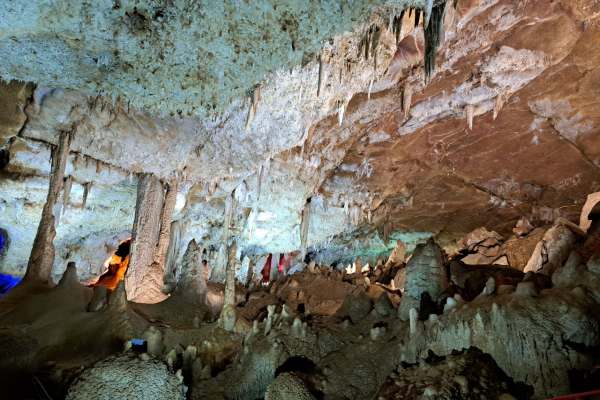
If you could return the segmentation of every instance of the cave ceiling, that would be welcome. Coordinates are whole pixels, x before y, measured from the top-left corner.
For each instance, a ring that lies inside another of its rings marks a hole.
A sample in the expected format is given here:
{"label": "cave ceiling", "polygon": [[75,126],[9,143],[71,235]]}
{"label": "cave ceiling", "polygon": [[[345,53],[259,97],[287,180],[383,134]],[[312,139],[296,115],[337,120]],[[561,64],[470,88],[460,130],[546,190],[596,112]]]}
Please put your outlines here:
{"label": "cave ceiling", "polygon": [[[107,254],[131,229],[135,205],[136,174],[147,173],[181,181],[175,216],[182,226],[183,246],[192,238],[218,247],[223,222],[224,198],[235,189],[239,204],[235,234],[247,253],[289,252],[299,249],[301,214],[307,198],[312,198],[308,245],[331,261],[362,253],[377,253],[393,247],[392,237],[411,242],[434,234],[444,245],[482,225],[506,235],[521,216],[542,226],[560,216],[576,221],[587,194],[600,190],[600,5],[584,1],[555,1],[461,0],[447,3],[435,71],[427,81],[423,71],[425,46],[422,26],[414,28],[414,15],[406,13],[397,43],[391,22],[406,4],[423,7],[423,1],[299,2],[203,2],[199,1],[3,2],[0,8],[0,76],[5,80],[0,89],[0,145],[10,152],[10,162],[0,173],[0,225],[11,237],[11,251],[0,261],[2,270],[23,274],[46,194],[51,144],[55,144],[61,131],[70,130],[74,134],[66,173],[74,177],[73,192],[58,226],[56,273],[62,272],[66,259],[74,259],[94,274]],[[376,29],[375,51],[366,56],[364,42]]]}

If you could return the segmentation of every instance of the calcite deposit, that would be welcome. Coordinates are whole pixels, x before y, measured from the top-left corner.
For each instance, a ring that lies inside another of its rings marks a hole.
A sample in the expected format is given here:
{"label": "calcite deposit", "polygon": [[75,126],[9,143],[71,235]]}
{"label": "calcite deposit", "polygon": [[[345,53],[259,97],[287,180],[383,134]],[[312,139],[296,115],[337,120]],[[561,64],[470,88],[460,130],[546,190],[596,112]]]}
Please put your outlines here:
{"label": "calcite deposit", "polygon": [[600,294],[600,4],[591,0],[443,0],[283,1],[19,0],[0,2],[0,380],[1,398],[346,399],[536,399],[599,390]]}

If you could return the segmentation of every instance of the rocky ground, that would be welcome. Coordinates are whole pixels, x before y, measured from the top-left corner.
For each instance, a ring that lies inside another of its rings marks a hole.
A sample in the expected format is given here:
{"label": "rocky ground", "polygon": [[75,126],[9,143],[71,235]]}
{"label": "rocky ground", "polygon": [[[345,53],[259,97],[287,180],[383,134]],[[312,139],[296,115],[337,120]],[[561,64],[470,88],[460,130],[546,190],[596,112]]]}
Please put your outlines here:
{"label": "rocky ground", "polygon": [[[173,398],[210,399],[426,399],[540,399],[594,386],[593,377],[600,358],[600,261],[599,254],[586,252],[597,243],[598,224],[594,222],[587,233],[567,224],[577,236],[575,241],[544,241],[550,254],[556,254],[559,247],[568,254],[548,277],[543,266],[527,273],[499,265],[468,265],[459,260],[495,245],[503,246],[494,232],[479,230],[456,244],[463,248],[453,256],[445,254],[433,240],[422,244],[408,258],[398,250],[388,261],[358,273],[310,263],[304,272],[282,277],[267,285],[257,282],[237,287],[234,329],[230,332],[222,328],[217,304],[208,299],[223,297],[222,287],[199,282],[201,276],[188,272],[167,301],[153,305],[126,302],[122,284],[105,298],[79,283],[74,267],[69,269],[57,287],[48,289],[21,284],[0,301],[0,345],[4,356],[0,364],[6,390],[19,398],[41,398],[39,392],[47,391],[52,398],[101,399],[120,393],[142,393],[146,399],[158,390]],[[131,338],[144,338],[147,348],[140,352],[131,346]],[[88,312],[92,297],[104,299],[102,305]],[[120,380],[109,379],[103,371],[119,371]],[[559,221],[545,233],[564,226]],[[152,385],[143,384],[152,375]]]}

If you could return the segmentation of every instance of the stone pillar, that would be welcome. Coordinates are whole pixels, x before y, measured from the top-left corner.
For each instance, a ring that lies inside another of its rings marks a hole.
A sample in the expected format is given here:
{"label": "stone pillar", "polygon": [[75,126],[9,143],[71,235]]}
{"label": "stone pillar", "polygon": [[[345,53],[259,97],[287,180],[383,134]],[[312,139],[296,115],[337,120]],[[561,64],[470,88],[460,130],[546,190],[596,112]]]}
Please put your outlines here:
{"label": "stone pillar", "polygon": [[163,186],[157,177],[151,174],[140,174],[138,182],[137,199],[133,229],[130,261],[125,279],[125,287],[128,300],[140,303],[157,303],[168,297],[161,291],[163,284],[163,267],[154,263],[157,251],[161,229],[161,221],[163,217]]}
{"label": "stone pillar", "polygon": [[55,224],[59,215],[55,215],[56,205],[63,187],[63,183],[71,137],[71,132],[61,132],[58,141],[58,146],[52,150],[52,164],[50,176],[49,189],[45,205],[44,205],[41,218],[33,245],[26,272],[24,279],[25,282],[35,282],[50,285],[52,284],[51,274],[55,256],[55,249],[53,243],[56,233]]}

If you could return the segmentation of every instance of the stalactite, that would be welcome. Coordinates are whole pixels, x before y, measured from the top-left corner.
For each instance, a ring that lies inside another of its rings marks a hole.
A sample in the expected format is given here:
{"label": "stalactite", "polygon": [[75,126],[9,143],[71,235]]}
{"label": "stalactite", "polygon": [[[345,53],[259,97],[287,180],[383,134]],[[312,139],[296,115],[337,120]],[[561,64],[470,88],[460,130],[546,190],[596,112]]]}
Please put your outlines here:
{"label": "stalactite", "polygon": [[364,48],[365,56],[364,58],[367,60],[369,59],[370,45],[371,45],[370,40],[371,28],[368,29],[370,30],[366,33],[365,38]]}
{"label": "stalactite", "polygon": [[95,163],[95,168],[96,174],[99,174],[101,171],[101,164],[100,160],[97,160],[96,158]]}
{"label": "stalactite", "polygon": [[381,29],[380,27],[375,25],[376,26],[372,26],[371,31],[372,31],[371,48],[371,53],[375,58],[376,56],[381,34]]}
{"label": "stalactite", "polygon": [[223,227],[222,240],[226,243],[228,242],[230,234],[230,230],[233,217],[235,212],[236,204],[236,200],[235,189],[231,194],[227,196],[225,203],[224,220]]}
{"label": "stalactite", "polygon": [[345,102],[341,100],[339,101],[338,102],[338,125],[341,126],[343,122],[345,110]]}
{"label": "stalactite", "polygon": [[432,13],[433,7],[433,0],[426,0],[426,5],[424,11],[424,29],[426,29],[429,25]]}
{"label": "stalactite", "polygon": [[412,85],[408,82],[407,82],[404,87],[403,91],[402,106],[403,111],[404,119],[407,119],[410,111],[412,99],[413,92]]}
{"label": "stalactite", "polygon": [[474,108],[475,109],[473,104],[467,104],[465,108],[465,113],[467,121],[468,126],[471,131],[473,127],[474,112]]}
{"label": "stalactite", "polygon": [[84,183],[84,189],[82,203],[82,209],[85,209],[86,207],[88,197],[92,187],[92,183],[91,181],[89,182]]}
{"label": "stalactite", "polygon": [[55,256],[55,250],[53,242],[56,235],[55,225],[55,221],[57,217],[54,213],[55,206],[58,200],[63,187],[64,177],[72,134],[73,133],[64,131],[60,133],[58,140],[58,145],[53,149],[51,157],[52,161],[48,194],[42,211],[42,215],[34,241],[27,268],[24,280],[29,281],[38,282],[47,285],[52,285],[51,274]]}
{"label": "stalactite", "polygon": [[499,93],[496,97],[493,110],[493,120],[497,120],[496,119],[504,104],[504,98],[503,94]]}
{"label": "stalactite", "polygon": [[317,97],[320,97],[322,92],[322,88],[324,77],[324,67],[323,56],[321,53],[319,56],[319,63],[318,80]]}
{"label": "stalactite", "polygon": [[308,198],[303,208],[301,215],[300,233],[301,255],[302,259],[306,254],[309,228],[311,215],[311,198]]}
{"label": "stalactite", "polygon": [[398,44],[402,38],[401,36],[402,30],[402,24],[405,14],[405,10],[402,10],[399,16],[395,16],[394,18],[393,27],[393,32],[395,36],[395,40],[396,44]]}
{"label": "stalactite", "polygon": [[443,22],[446,2],[442,0],[442,2],[433,6],[430,15],[429,22],[424,32],[425,42],[425,51],[424,68],[425,82],[428,82],[435,68],[435,61],[437,52],[443,33]]}
{"label": "stalactite", "polygon": [[261,91],[260,86],[256,86],[253,91],[251,97],[251,103],[248,112],[245,126],[245,130],[248,131],[254,119],[255,114],[260,100]]}
{"label": "stalactite", "polygon": [[368,100],[370,100],[371,96],[372,89],[374,81],[374,78],[371,78],[369,83],[368,90]]}
{"label": "stalactite", "polygon": [[63,215],[67,208],[70,199],[70,195],[72,187],[73,177],[70,175],[65,178],[64,182],[62,208]]}

